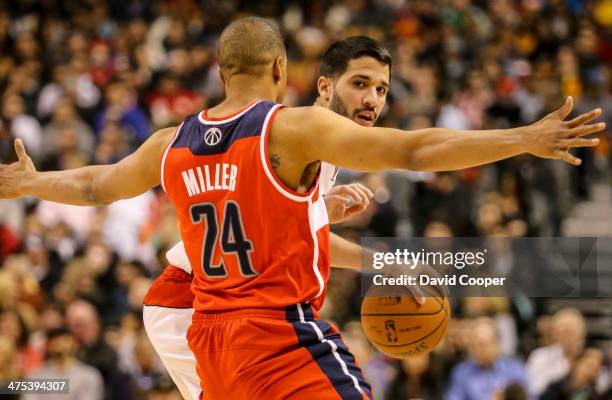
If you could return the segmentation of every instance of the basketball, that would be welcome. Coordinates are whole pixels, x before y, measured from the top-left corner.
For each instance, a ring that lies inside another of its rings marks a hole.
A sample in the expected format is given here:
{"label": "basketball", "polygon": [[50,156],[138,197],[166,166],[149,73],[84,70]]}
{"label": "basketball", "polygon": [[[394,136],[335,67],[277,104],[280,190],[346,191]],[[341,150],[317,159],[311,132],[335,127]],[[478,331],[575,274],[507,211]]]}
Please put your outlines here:
{"label": "basketball", "polygon": [[425,304],[419,305],[410,294],[407,288],[399,288],[395,296],[389,296],[389,287],[371,286],[362,302],[361,313],[361,321],[363,330],[370,341],[379,351],[391,357],[400,359],[414,357],[426,354],[432,351],[446,334],[450,317],[450,309],[448,299],[436,288],[428,286],[422,288],[425,295]]}

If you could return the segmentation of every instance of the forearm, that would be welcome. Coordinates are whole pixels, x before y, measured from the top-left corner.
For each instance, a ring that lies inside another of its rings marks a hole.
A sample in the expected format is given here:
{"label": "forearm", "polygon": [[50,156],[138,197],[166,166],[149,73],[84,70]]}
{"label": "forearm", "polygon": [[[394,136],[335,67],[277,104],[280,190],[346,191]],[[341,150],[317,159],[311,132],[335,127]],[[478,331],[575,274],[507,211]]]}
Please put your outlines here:
{"label": "forearm", "polygon": [[523,142],[522,128],[499,130],[463,131],[440,128],[433,128],[409,132],[405,132],[405,147],[407,151],[407,167],[412,170],[427,171],[444,171],[457,170],[481,165],[509,158],[526,152],[526,148]]}
{"label": "forearm", "polygon": [[330,253],[331,263],[332,267],[349,269],[360,270],[362,266],[362,261],[374,258],[373,257],[373,251],[351,242],[333,233],[330,233]]}
{"label": "forearm", "polygon": [[68,204],[85,206],[88,205],[101,205],[107,203],[107,199],[103,199],[96,194],[95,183],[95,177],[100,175],[106,166],[98,165],[94,166],[88,166],[71,170],[44,172],[35,172],[31,178],[26,180],[22,184],[23,195],[30,195],[45,200]]}

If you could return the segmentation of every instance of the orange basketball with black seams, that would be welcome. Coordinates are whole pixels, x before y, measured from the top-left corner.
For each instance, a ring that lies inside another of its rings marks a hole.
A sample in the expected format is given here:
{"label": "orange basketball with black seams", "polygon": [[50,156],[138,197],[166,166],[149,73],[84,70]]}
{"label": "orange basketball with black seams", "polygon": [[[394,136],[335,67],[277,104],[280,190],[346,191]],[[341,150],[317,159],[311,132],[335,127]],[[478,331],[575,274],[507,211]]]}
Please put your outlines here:
{"label": "orange basketball with black seams", "polygon": [[424,304],[419,305],[410,294],[406,288],[397,288],[393,294],[389,293],[394,290],[387,287],[373,286],[368,291],[362,303],[361,312],[361,321],[364,332],[372,344],[380,351],[393,358],[408,358],[423,355],[430,352],[436,347],[447,332],[450,315],[450,308],[448,300],[438,289],[429,286],[422,288],[426,296]]}

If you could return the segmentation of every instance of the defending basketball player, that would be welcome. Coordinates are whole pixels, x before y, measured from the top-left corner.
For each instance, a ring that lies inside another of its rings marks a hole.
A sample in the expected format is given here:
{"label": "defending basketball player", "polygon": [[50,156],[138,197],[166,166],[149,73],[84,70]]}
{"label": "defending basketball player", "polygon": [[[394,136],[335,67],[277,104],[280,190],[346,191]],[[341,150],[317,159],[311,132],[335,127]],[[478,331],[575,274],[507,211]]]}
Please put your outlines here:
{"label": "defending basketball player", "polygon": [[[334,327],[317,317],[325,295],[325,286],[329,271],[329,233],[325,207],[319,190],[318,167],[321,161],[364,172],[399,168],[415,170],[453,170],[485,164],[524,153],[563,160],[577,166],[581,161],[569,153],[569,148],[595,146],[598,140],[583,137],[604,130],[605,124],[588,124],[602,112],[596,109],[565,122],[572,108],[571,98],[558,110],[530,126],[504,130],[466,131],[432,128],[408,133],[395,129],[362,126],[323,107],[286,108],[274,103],[283,97],[286,84],[286,58],[282,37],[273,25],[256,17],[236,20],[223,31],[219,45],[219,62],[227,98],[220,104],[184,121],[179,128],[159,130],[132,155],[115,164],[55,172],[37,172],[19,140],[15,141],[19,162],[0,166],[0,198],[30,195],[53,201],[84,205],[104,204],[138,195],[160,183],[177,209],[182,237],[194,274],[195,313],[188,334],[189,345],[195,355],[202,388],[210,399],[371,399],[370,388]],[[363,111],[359,117],[371,120],[373,111]]]}
{"label": "defending basketball player", "polygon": [[[194,297],[190,290],[193,271],[181,241],[168,251],[167,258],[170,264],[154,282],[144,299],[143,318],[144,326],[153,345],[169,373],[185,399],[196,399],[201,392],[196,369],[196,360],[187,344],[186,333],[192,318]],[[346,39],[333,43],[322,57],[318,82],[318,97],[316,104],[330,109],[364,126],[372,126],[377,120],[378,112],[372,120],[364,120],[357,115],[363,110],[382,110],[385,105],[389,82],[389,67],[392,58],[387,50],[371,38],[359,36]],[[320,189],[323,194],[330,224],[342,222],[365,210],[373,194],[365,187],[357,183],[333,187],[339,169],[330,164],[322,163],[320,178]],[[333,266],[337,259],[345,260],[343,267],[358,269],[360,261],[360,248],[330,233],[330,253]],[[346,257],[346,251],[358,251],[356,256]],[[384,96],[376,95],[382,89]]]}

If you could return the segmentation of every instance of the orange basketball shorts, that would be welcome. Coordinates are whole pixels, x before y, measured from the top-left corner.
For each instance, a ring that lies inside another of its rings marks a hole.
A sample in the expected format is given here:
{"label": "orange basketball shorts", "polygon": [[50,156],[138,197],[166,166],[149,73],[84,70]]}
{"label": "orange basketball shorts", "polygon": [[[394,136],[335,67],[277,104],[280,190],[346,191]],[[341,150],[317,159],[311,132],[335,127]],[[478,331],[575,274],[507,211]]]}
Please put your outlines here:
{"label": "orange basketball shorts", "polygon": [[187,334],[188,343],[197,360],[197,371],[201,381],[204,400],[281,400],[372,399],[371,390],[353,356],[344,343],[339,332],[333,325],[319,319],[306,302],[282,310],[256,309],[212,313],[196,311]]}

